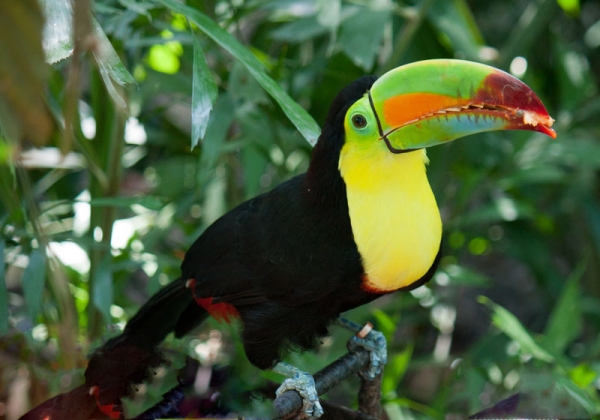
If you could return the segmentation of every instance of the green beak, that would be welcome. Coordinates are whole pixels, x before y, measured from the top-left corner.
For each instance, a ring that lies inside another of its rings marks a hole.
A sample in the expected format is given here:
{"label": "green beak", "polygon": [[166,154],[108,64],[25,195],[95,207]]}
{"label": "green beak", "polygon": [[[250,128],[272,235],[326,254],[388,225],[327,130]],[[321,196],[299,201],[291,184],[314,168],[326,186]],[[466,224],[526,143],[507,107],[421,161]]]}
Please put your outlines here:
{"label": "green beak", "polygon": [[498,130],[528,130],[540,132],[555,138],[557,133],[551,128],[553,121],[541,101],[527,85],[509,74],[489,66],[466,61],[445,59],[423,61],[399,67],[386,73],[375,82],[369,93],[369,101],[376,115],[380,136],[391,152],[396,153],[428,147],[450,141],[473,133]]}

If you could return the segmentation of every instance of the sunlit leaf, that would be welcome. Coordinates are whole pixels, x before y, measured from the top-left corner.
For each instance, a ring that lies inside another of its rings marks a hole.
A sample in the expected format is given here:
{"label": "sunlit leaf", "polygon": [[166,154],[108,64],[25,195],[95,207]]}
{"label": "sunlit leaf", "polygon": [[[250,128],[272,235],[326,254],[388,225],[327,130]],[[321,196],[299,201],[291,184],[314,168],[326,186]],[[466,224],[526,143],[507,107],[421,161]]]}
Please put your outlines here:
{"label": "sunlit leaf", "polygon": [[591,385],[594,380],[598,377],[598,373],[593,369],[587,363],[583,363],[578,365],[569,371],[569,375],[571,379],[579,388],[584,389]]}
{"label": "sunlit leaf", "polygon": [[485,296],[480,296],[478,299],[479,302],[489,307],[493,312],[492,317],[492,321],[498,328],[515,341],[519,343],[522,351],[529,354],[536,359],[550,363],[554,361],[554,357],[544,349],[538,345],[531,335],[514,315],[501,306],[496,304]]}
{"label": "sunlit leaf", "polygon": [[126,106],[125,101],[118,91],[114,84],[115,83],[121,86],[125,86],[126,84],[135,83],[135,79],[124,66],[115,50],[103,30],[97,22],[93,19],[93,24],[95,35],[97,39],[97,46],[93,50],[94,57],[99,68],[100,74],[107,89],[115,103],[122,108]]}
{"label": "sunlit leaf", "polygon": [[568,14],[572,16],[576,16],[579,14],[580,10],[580,1],[578,0],[557,0],[560,7]]}
{"label": "sunlit leaf", "polygon": [[210,38],[227,51],[237,60],[247,67],[251,74],[259,83],[276,101],[290,120],[310,144],[314,145],[320,133],[320,129],[312,117],[281,88],[272,78],[267,75],[263,66],[249,50],[241,44],[230,34],[224,30],[210,18],[197,10],[172,0],[155,0],[159,3],[173,11],[184,15]]}
{"label": "sunlit leaf", "polygon": [[175,53],[167,46],[163,44],[157,44],[150,47],[147,58],[148,64],[150,68],[156,71],[168,74],[174,74],[178,72],[180,67],[180,60],[177,54]]}
{"label": "sunlit leaf", "polygon": [[193,66],[192,116],[192,132],[191,147],[194,148],[200,140],[204,138],[212,109],[218,93],[216,84],[209,68],[197,35],[192,33],[194,53]]}
{"label": "sunlit leaf", "polygon": [[[47,62],[54,63],[70,56],[73,52],[72,29],[72,6],[70,0],[43,0],[45,5],[46,23],[44,27],[44,36],[43,43]],[[123,86],[129,83],[135,83],[135,79],[124,66],[106,35],[96,20],[92,18],[94,34],[96,38],[96,43],[92,50],[93,55],[99,68],[104,83],[113,100],[121,107],[125,107],[125,102],[115,87],[114,83]]]}
{"label": "sunlit leaf", "polygon": [[73,53],[72,30],[72,6],[70,0],[39,0],[44,6],[45,21],[43,35],[43,46],[47,62],[51,64],[55,63],[68,57]]}
{"label": "sunlit leaf", "polygon": [[45,257],[40,248],[32,251],[29,257],[29,263],[23,274],[22,283],[23,291],[30,318],[34,321],[41,308],[42,298],[45,282],[46,275],[45,268]]}
{"label": "sunlit leaf", "polygon": [[341,20],[341,0],[316,0],[317,10],[317,19],[320,24],[325,27],[333,31],[337,30]]}

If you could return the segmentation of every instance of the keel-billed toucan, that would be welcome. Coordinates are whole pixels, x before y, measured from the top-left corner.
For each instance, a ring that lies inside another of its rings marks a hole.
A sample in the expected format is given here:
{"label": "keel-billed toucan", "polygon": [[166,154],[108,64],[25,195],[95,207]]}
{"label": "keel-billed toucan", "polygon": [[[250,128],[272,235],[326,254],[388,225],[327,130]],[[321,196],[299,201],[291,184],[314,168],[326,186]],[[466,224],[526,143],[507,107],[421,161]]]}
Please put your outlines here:
{"label": "keel-billed toucan", "polygon": [[[147,349],[155,348],[172,330],[177,337],[186,334],[209,315],[224,320],[239,319],[245,352],[251,363],[262,369],[274,368],[290,348],[309,349],[314,347],[341,313],[394,291],[416,287],[431,279],[439,261],[442,226],[439,211],[426,176],[426,148],[478,132],[515,129],[537,131],[555,138],[551,119],[542,103],[529,87],[511,75],[485,65],[455,60],[430,60],[403,66],[390,71],[379,78],[368,76],[356,80],[338,94],[332,104],[306,173],[288,180],[271,191],[243,203],[224,215],[205,230],[188,251],[183,262],[181,276],[154,295],[129,322],[121,335],[111,340],[95,353],[86,375],[88,385],[101,395],[103,390],[93,373],[94,361],[109,349],[127,345]],[[305,407],[309,414],[319,415],[320,411],[309,401]]]}

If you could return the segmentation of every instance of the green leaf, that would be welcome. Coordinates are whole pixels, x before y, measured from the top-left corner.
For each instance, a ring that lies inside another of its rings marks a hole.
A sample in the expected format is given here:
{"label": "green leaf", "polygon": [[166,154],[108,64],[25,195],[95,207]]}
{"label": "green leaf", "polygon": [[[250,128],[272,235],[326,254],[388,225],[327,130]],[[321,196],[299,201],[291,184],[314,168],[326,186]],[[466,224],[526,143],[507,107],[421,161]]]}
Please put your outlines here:
{"label": "green leaf", "polygon": [[386,26],[391,20],[391,10],[372,10],[367,8],[359,7],[356,12],[346,19],[342,25],[339,42],[343,47],[345,54],[358,66],[367,71],[371,70],[378,54]]}
{"label": "green leaf", "polygon": [[437,28],[442,37],[450,41],[452,49],[456,52],[460,52],[464,55],[466,59],[475,60],[479,60],[479,52],[480,48],[484,43],[483,37],[468,5],[465,0],[447,0],[445,1],[435,1],[429,10],[428,17],[435,28]]}
{"label": "green leaf", "polygon": [[68,57],[73,53],[72,30],[72,6],[70,0],[40,0],[44,8],[45,22],[43,32],[43,46],[47,63],[53,64]]}
{"label": "green leaf", "polygon": [[478,299],[479,302],[486,305],[493,311],[492,322],[503,332],[520,345],[522,351],[529,354],[536,359],[550,363],[554,361],[554,357],[539,345],[535,341],[531,335],[514,315],[501,306],[495,303],[485,296],[480,296]]}
{"label": "green leaf", "polygon": [[193,67],[192,115],[192,132],[191,145],[192,149],[197,145],[199,140],[203,139],[207,129],[210,115],[215,101],[218,94],[217,86],[206,62],[206,59],[198,38],[197,34],[193,33],[192,34],[194,52]]}
{"label": "green leaf", "polygon": [[286,42],[295,43],[302,43],[326,34],[330,31],[319,23],[316,16],[308,16],[310,17],[301,18],[282,25],[271,32],[271,37],[276,40]]}
{"label": "green leaf", "polygon": [[151,46],[148,52],[147,60],[149,67],[155,71],[167,74],[175,74],[179,71],[180,65],[180,60],[177,54],[165,44],[157,44]]}
{"label": "green leaf", "polygon": [[119,3],[126,7],[128,9],[134,12],[147,17],[151,22],[152,17],[148,10],[152,8],[152,4],[141,2],[138,0],[119,0]]}
{"label": "green leaf", "polygon": [[159,210],[165,206],[162,200],[156,196],[143,196],[141,197],[103,197],[95,198],[89,201],[89,204],[93,206],[104,207],[129,207],[132,205],[140,205],[151,210]]}
{"label": "green leaf", "polygon": [[336,31],[340,23],[341,19],[341,0],[316,0],[317,14],[317,20],[319,24],[327,28],[332,31]]}
{"label": "green leaf", "polygon": [[22,284],[25,301],[31,319],[34,321],[41,307],[42,297],[46,277],[45,268],[45,258],[43,252],[39,249],[37,249],[32,251],[29,257],[29,263],[23,274]]}
{"label": "green leaf", "polygon": [[95,19],[93,19],[93,27],[97,39],[98,45],[93,51],[93,55],[99,68],[100,74],[107,89],[114,102],[122,108],[126,107],[125,101],[120,94],[114,84],[115,83],[121,86],[129,84],[135,83],[135,79],[129,72],[122,63],[117,53],[113,47],[105,33]]}
{"label": "green leaf", "polygon": [[556,385],[557,389],[563,389],[578,403],[586,410],[590,413],[597,412],[597,407],[594,400],[583,390],[580,388],[569,379],[562,377],[557,379]]}
{"label": "green leaf", "polygon": [[584,389],[591,385],[594,380],[598,377],[598,373],[587,363],[583,363],[578,365],[574,368],[569,371],[569,376],[571,379],[579,388]]}
{"label": "green leaf", "polygon": [[271,78],[266,73],[264,67],[254,55],[231,35],[206,15],[190,7],[179,3],[174,0],[155,0],[175,13],[180,13],[186,16],[188,20],[198,26],[203,32],[245,66],[259,83],[279,105],[286,115],[310,144],[314,145],[320,133],[320,129],[312,117],[297,103]]}
{"label": "green leaf", "polygon": [[414,342],[409,345],[403,351],[394,355],[388,363],[384,371],[384,375],[382,381],[382,395],[384,396],[397,389],[405,373],[412,358],[414,347]]}
{"label": "green leaf", "polygon": [[377,322],[376,329],[382,333],[385,337],[389,343],[392,339],[393,335],[396,330],[399,323],[399,317],[394,317],[394,318],[385,312],[379,309],[375,309],[372,314],[375,318]]}
{"label": "green leaf", "polygon": [[569,344],[581,334],[582,330],[582,316],[580,302],[580,297],[579,282],[587,267],[588,258],[586,258],[576,268],[567,281],[564,286],[560,297],[553,310],[546,327],[544,343],[546,347],[557,354],[563,353],[567,345]]}
{"label": "green leaf", "polygon": [[230,111],[234,108],[235,104],[229,93],[225,93],[218,98],[215,104],[213,112],[213,118],[209,121],[202,146],[201,163],[199,169],[205,177],[207,172],[213,169],[223,149],[228,130],[232,123],[234,118],[234,113]]}
{"label": "green leaf", "polygon": [[[72,28],[73,11],[70,0],[44,0],[44,8],[46,19],[43,36],[43,44],[47,62],[52,64],[68,57],[73,53]],[[105,85],[114,102],[122,108],[126,107],[125,102],[113,83],[123,86],[130,83],[135,83],[135,80],[122,63],[118,55],[102,29],[96,20],[92,19],[93,30],[97,43],[96,47],[91,49]]]}
{"label": "green leaf", "polygon": [[110,309],[113,303],[113,281],[110,262],[110,256],[107,256],[102,263],[98,265],[95,273],[92,293],[94,306],[102,313],[106,323],[110,324],[113,321],[110,313]]}
{"label": "green leaf", "polygon": [[8,292],[6,287],[5,274],[5,244],[4,237],[0,237],[0,335],[6,334],[9,330],[9,321],[8,298]]}
{"label": "green leaf", "polygon": [[578,0],[557,0],[560,7],[568,14],[572,16],[578,16],[580,11],[580,1]]}

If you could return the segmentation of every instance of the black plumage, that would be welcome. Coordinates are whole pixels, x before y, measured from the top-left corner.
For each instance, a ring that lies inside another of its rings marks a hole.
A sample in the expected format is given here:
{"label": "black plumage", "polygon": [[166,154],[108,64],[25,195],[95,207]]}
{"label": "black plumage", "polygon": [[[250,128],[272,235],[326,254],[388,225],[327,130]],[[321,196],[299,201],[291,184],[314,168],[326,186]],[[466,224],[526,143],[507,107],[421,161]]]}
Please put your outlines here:
{"label": "black plumage", "polygon": [[[357,80],[341,91],[332,104],[322,133],[313,151],[308,171],[281,184],[271,191],[241,204],[214,222],[192,245],[183,261],[181,278],[168,285],[151,298],[128,323],[123,333],[106,344],[100,351],[124,344],[152,348],[157,345],[173,330],[180,337],[199,324],[208,314],[194,299],[186,284],[189,279],[195,279],[193,291],[197,298],[212,299],[212,304],[225,303],[233,306],[241,321],[244,348],[250,362],[262,369],[272,368],[290,348],[307,349],[314,347],[340,313],[368,302],[382,295],[363,287],[364,273],[359,252],[353,238],[344,182],[338,169],[340,151],[344,143],[344,118],[349,107],[364,95],[375,81],[375,77],[367,76]],[[411,287],[421,284],[432,276],[440,254],[427,274]]]}

